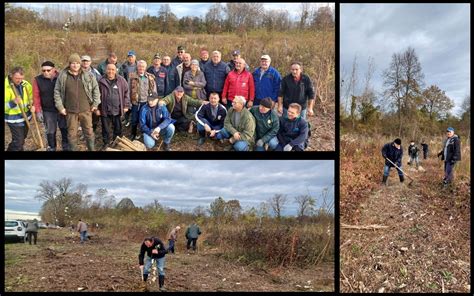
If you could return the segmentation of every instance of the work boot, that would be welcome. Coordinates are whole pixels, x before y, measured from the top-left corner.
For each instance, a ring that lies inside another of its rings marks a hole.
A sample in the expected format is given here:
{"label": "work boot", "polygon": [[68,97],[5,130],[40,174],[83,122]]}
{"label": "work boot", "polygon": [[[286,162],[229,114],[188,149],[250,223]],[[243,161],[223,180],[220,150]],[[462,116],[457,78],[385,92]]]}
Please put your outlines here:
{"label": "work boot", "polygon": [[86,143],[87,143],[88,152],[89,151],[95,151],[95,140],[93,139],[87,139]]}
{"label": "work boot", "polygon": [[49,151],[56,151],[56,141],[55,134],[47,134],[47,139],[48,145],[50,149],[46,150]]}
{"label": "work boot", "polygon": [[163,275],[159,275],[159,287],[160,291],[166,291],[166,289],[164,287],[165,276]]}
{"label": "work boot", "polygon": [[403,175],[399,175],[400,182],[403,183],[404,181],[404,176]]}
{"label": "work boot", "polygon": [[171,147],[170,143],[166,144],[168,143],[164,143],[164,149],[163,147],[164,151],[171,151]]}
{"label": "work boot", "polygon": [[143,274],[143,281],[146,282],[148,278],[148,274]]}
{"label": "work boot", "polygon": [[200,137],[198,140],[198,146],[200,146],[204,144],[206,140],[206,138],[204,137]]}
{"label": "work boot", "polygon": [[388,179],[388,176],[385,176],[384,174],[382,184],[387,186],[388,185],[388,181],[387,183]]}

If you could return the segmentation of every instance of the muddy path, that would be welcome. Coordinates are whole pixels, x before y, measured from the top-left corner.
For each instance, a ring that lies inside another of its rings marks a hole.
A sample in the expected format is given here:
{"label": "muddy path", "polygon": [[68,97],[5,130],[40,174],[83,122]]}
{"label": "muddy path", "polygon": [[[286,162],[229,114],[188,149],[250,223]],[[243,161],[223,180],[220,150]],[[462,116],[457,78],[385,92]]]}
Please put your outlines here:
{"label": "muddy path", "polygon": [[[79,239],[66,230],[44,230],[39,233],[39,240],[37,245],[14,243],[5,244],[5,291],[36,291],[40,292],[65,291],[146,291],[158,291],[158,282],[149,280],[146,287],[142,284],[138,263],[139,242],[104,237],[98,234],[84,245],[79,244]],[[177,250],[175,254],[166,255],[166,287],[168,291],[334,291],[334,264],[323,263],[311,269],[288,268],[290,269],[264,269],[224,259],[218,249],[204,247],[199,252],[189,254],[184,250]]]}
{"label": "muddy path", "polygon": [[[407,173],[416,180],[411,186],[407,186],[408,180],[401,185],[397,174],[392,170],[388,186],[382,186],[368,198],[366,202],[360,205],[360,217],[357,226],[370,225],[386,226],[386,228],[367,230],[341,228],[340,244],[341,266],[341,292],[470,292],[470,206],[469,195],[462,192],[463,181],[459,180],[453,187],[444,190],[441,185],[442,169],[438,159],[432,158],[422,164],[425,172],[407,168]],[[340,223],[347,223],[343,219]]]}

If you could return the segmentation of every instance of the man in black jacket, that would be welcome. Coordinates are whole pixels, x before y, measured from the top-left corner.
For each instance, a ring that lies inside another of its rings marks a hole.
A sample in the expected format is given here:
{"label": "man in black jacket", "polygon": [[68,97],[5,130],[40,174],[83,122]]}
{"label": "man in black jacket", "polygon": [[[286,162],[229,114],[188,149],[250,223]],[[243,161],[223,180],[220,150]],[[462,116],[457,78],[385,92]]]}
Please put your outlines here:
{"label": "man in black jacket", "polygon": [[447,137],[443,143],[443,149],[438,154],[439,158],[441,155],[441,160],[444,160],[444,172],[445,174],[443,180],[443,186],[446,187],[453,181],[453,170],[456,162],[461,160],[461,155],[460,140],[458,136],[454,134],[454,128],[448,126],[447,131]]}
{"label": "man in black jacket", "polygon": [[308,143],[309,126],[307,121],[301,116],[301,107],[298,103],[293,103],[288,106],[287,115],[280,117],[280,123],[278,132],[277,137],[279,143],[275,150],[276,151],[283,151],[287,152],[292,151],[303,151],[307,147]]}
{"label": "man in black jacket", "polygon": [[428,155],[429,145],[426,143],[425,142],[423,139],[421,142],[421,144],[423,152],[423,159],[427,159]]}
{"label": "man in black jacket", "polygon": [[[143,279],[144,283],[147,281],[150,269],[153,263],[153,259],[157,267],[159,275],[159,285],[160,291],[165,291],[164,285],[165,275],[164,271],[165,261],[165,256],[168,252],[168,251],[163,242],[159,238],[153,237],[145,238],[141,246],[139,256],[139,266],[142,271]],[[145,267],[144,264],[144,260],[145,252],[147,256]]]}
{"label": "man in black jacket", "polygon": [[293,62],[291,65],[291,73],[284,77],[281,82],[278,98],[278,113],[285,116],[290,104],[297,103],[302,107],[301,115],[305,120],[307,119],[306,114],[313,117],[314,113],[313,109],[315,101],[316,93],[310,78],[305,74],[302,73],[303,69],[301,63],[297,62]]}
{"label": "man in black jacket", "polygon": [[402,171],[400,170],[402,166],[402,162],[403,150],[401,144],[401,139],[397,138],[392,143],[388,143],[383,146],[382,151],[382,155],[385,159],[385,163],[383,177],[383,184],[387,186],[387,181],[391,168],[395,166],[391,162],[395,163],[400,169],[397,169],[400,181],[400,182],[404,182],[404,176]]}

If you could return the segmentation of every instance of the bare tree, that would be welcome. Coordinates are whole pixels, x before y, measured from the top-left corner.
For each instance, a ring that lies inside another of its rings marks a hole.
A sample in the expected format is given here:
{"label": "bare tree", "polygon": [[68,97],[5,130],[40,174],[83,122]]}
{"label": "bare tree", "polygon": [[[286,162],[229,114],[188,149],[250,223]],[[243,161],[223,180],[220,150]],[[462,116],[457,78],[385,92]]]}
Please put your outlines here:
{"label": "bare tree", "polygon": [[295,197],[295,200],[298,205],[297,216],[298,218],[302,218],[305,216],[310,216],[314,210],[316,203],[315,199],[308,194],[304,195],[300,195]]}
{"label": "bare tree", "polygon": [[281,215],[283,207],[284,207],[288,200],[287,196],[282,194],[276,194],[268,201],[270,206],[274,213],[277,218],[277,219],[281,219]]}
{"label": "bare tree", "polygon": [[301,9],[300,13],[300,17],[299,28],[301,30],[305,29],[309,18],[310,16],[311,7],[311,3],[305,2],[304,2],[300,4]]}

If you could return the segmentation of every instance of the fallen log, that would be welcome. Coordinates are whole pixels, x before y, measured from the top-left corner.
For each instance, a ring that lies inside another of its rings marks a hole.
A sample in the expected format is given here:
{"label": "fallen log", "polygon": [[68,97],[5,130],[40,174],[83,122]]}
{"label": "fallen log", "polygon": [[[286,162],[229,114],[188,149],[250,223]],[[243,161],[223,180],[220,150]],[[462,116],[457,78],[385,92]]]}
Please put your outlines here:
{"label": "fallen log", "polygon": [[355,225],[350,225],[342,223],[341,224],[341,228],[350,229],[368,230],[383,229],[389,228],[389,226],[379,225],[374,224],[372,225],[361,225],[363,226]]}

